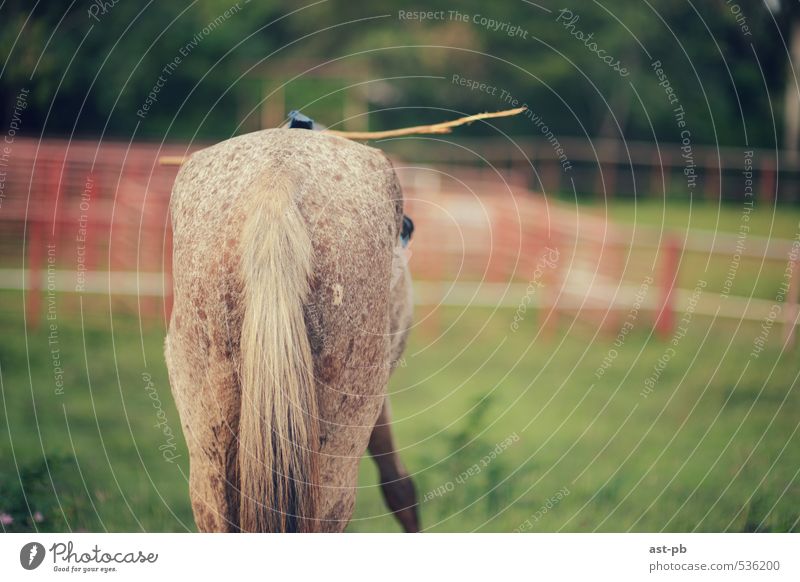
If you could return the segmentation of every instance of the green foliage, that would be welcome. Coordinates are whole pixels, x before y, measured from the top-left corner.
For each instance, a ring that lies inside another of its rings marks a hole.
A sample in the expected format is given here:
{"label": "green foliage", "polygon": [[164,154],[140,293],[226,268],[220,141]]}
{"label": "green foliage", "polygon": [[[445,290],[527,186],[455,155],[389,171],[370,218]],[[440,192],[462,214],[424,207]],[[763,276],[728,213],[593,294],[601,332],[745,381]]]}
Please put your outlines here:
{"label": "green foliage", "polygon": [[0,512],[3,530],[7,532],[47,532],[84,531],[97,528],[98,524],[93,518],[93,510],[74,464],[69,458],[63,455],[56,455],[28,462],[16,471],[13,464],[8,464],[0,474]]}
{"label": "green foliage", "polygon": [[[366,96],[372,129],[395,127],[443,119],[442,109],[469,112],[510,106],[500,96],[502,89],[534,108],[557,135],[612,136],[673,142],[679,140],[670,106],[649,65],[659,59],[687,113],[694,143],[743,143],[746,128],[750,145],[774,146],[772,115],[780,128],[786,64],[787,9],[772,13],[759,0],[738,0],[750,34],[745,34],[731,9],[715,0],[661,3],[656,9],[637,2],[578,3],[570,8],[579,19],[574,28],[592,35],[598,46],[624,64],[632,73],[623,79],[556,20],[562,5],[543,2],[549,13],[528,3],[435,0],[416,6],[394,0],[360,3],[332,1],[292,8],[273,2],[198,1],[191,4],[119,2],[93,19],[88,13],[96,4],[80,1],[65,13],[65,4],[40,1],[32,12],[29,3],[11,0],[0,9],[0,61],[7,63],[0,80],[4,100],[2,113],[7,124],[15,95],[21,87],[31,88],[33,105],[25,115],[25,133],[104,135],[125,138],[218,139],[260,127],[261,102],[285,83],[286,108],[302,108],[327,125],[353,114],[342,106],[346,92]],[[165,68],[176,57],[182,58],[144,119],[137,114]],[[451,82],[454,73],[498,88],[494,95],[470,90]],[[398,18],[401,10],[439,11],[444,18],[423,21]],[[501,126],[512,135],[535,134],[530,124],[519,120]],[[482,123],[460,130],[464,135],[488,135],[493,132]],[[522,31],[515,35],[480,23],[483,17]],[[452,16],[454,9],[468,17],[466,22]]]}

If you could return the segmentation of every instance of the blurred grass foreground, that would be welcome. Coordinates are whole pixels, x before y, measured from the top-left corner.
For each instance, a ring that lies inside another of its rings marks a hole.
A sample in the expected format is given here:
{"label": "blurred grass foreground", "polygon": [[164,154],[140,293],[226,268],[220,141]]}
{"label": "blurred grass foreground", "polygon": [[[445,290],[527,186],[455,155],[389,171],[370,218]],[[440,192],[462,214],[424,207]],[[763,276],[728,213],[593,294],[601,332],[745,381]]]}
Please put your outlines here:
{"label": "blurred grass foreground", "polygon": [[[784,348],[781,333],[768,333],[758,357],[750,356],[764,323],[694,315],[684,334],[660,340],[649,325],[636,325],[617,342],[624,321],[609,333],[567,318],[551,329],[543,325],[544,311],[528,311],[513,331],[514,308],[441,307],[435,312],[419,308],[410,346],[390,385],[399,451],[415,477],[426,531],[797,531],[800,514],[799,360]],[[0,441],[0,513],[5,531],[182,531],[194,529],[188,495],[188,460],[162,357],[163,326],[100,305],[88,306],[87,299],[68,294],[56,297],[58,354],[54,356],[50,325],[27,330],[21,314],[24,297],[18,292],[2,293],[0,351],[3,437]],[[397,526],[383,505],[371,460],[363,459],[356,512],[348,531],[397,531]],[[794,209],[777,225],[787,237],[800,217]],[[711,221],[717,209],[697,208],[694,219]],[[668,214],[676,222],[686,217],[678,211]]]}

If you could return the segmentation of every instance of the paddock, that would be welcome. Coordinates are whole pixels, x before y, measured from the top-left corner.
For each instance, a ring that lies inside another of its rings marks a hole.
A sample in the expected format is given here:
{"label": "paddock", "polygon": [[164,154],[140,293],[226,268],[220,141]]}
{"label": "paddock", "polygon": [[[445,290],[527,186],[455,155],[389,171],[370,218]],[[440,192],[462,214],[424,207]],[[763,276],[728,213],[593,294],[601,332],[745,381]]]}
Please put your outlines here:
{"label": "paddock", "polygon": [[[410,345],[390,384],[400,451],[418,483],[425,531],[796,531],[798,526],[798,367],[794,337],[797,320],[797,238],[800,210],[758,195],[753,211],[741,202],[664,203],[663,199],[579,201],[578,190],[536,191],[516,173],[450,163],[423,164],[396,156],[394,161],[416,229],[408,254],[415,278],[416,322]],[[2,399],[14,467],[3,479],[6,516],[26,515],[25,502],[42,515],[42,529],[178,531],[194,530],[187,494],[188,459],[160,353],[171,301],[167,203],[175,168],[157,164],[160,156],[185,154],[200,146],[16,140],[13,169],[5,175],[0,250]],[[363,463],[352,531],[397,531],[383,506],[373,467]],[[18,471],[33,485],[25,499],[15,484]]]}

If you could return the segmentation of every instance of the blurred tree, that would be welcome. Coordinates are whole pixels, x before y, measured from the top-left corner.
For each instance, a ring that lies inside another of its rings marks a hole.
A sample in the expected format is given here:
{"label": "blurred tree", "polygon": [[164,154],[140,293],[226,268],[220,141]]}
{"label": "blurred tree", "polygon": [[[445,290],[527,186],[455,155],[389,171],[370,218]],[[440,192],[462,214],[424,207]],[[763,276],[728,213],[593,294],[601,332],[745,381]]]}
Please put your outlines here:
{"label": "blurred tree", "polygon": [[[544,0],[540,3],[433,0],[416,6],[395,0],[376,0],[368,5],[337,0],[291,7],[273,2],[209,0],[140,4],[120,1],[99,11],[95,2],[84,0],[65,10],[62,4],[9,0],[0,7],[0,59],[5,67],[0,78],[4,123],[8,123],[14,97],[22,86],[30,88],[32,105],[25,115],[25,133],[43,131],[50,135],[110,135],[128,138],[218,139],[263,125],[260,112],[264,96],[306,69],[334,59],[341,74],[324,76],[324,66],[285,87],[286,108],[307,106],[323,123],[337,122],[342,114],[342,95],[349,90],[380,111],[370,115],[370,128],[395,127],[449,118],[439,108],[468,112],[509,107],[505,94],[529,104],[557,134],[619,137],[671,141],[678,139],[673,111],[650,65],[659,60],[687,113],[694,143],[740,144],[775,146],[775,129],[767,120],[773,102],[785,104],[775,112],[778,127],[786,121],[784,144],[796,144],[800,116],[788,95],[785,49],[780,37],[789,38],[798,4],[785,0],[776,14],[759,0],[698,0],[694,2],[633,3],[616,0],[580,4],[570,9],[578,19],[570,29],[559,18],[560,5]],[[580,30],[631,71],[623,78],[573,34]],[[145,116],[137,115],[168,64],[178,56],[182,61],[168,76]],[[437,11],[445,17],[423,21],[398,18],[398,11]],[[452,82],[455,74],[496,88],[495,92],[471,90]],[[534,135],[532,123],[520,121],[503,125],[514,135]],[[461,132],[466,135],[486,135],[486,125],[475,124]],[[453,17],[456,10],[467,19]]]}
{"label": "blurred tree", "polygon": [[797,161],[798,153],[798,139],[800,135],[800,91],[797,86],[800,81],[800,3],[785,0],[778,6],[773,7],[779,11],[788,31],[789,41],[789,57],[787,61],[787,69],[784,94],[784,139],[783,146],[793,161]]}

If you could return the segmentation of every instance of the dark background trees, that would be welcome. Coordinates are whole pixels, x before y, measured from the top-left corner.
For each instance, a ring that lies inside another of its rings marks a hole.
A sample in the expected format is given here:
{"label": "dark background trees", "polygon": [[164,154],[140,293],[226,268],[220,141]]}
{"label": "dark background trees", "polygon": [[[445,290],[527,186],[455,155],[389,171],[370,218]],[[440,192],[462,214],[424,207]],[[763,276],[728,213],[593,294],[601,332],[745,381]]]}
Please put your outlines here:
{"label": "dark background trees", "polygon": [[[23,86],[31,91],[22,131],[28,135],[114,137],[124,139],[217,139],[272,124],[265,98],[278,101],[272,112],[299,107],[326,124],[372,109],[368,126],[374,129],[437,121],[449,116],[436,108],[471,112],[504,108],[502,89],[530,105],[557,135],[624,137],[628,139],[677,141],[679,137],[670,103],[650,65],[658,59],[686,112],[694,143],[746,144],[767,147],[796,145],[797,115],[790,104],[798,98],[788,61],[792,23],[797,21],[797,3],[715,0],[652,2],[614,1],[582,3],[569,9],[580,18],[571,30],[555,20],[562,5],[545,1],[536,6],[526,2],[430,1],[416,6],[389,0],[361,3],[334,0],[313,5],[227,0],[102,4],[77,1],[67,9],[63,3],[8,0],[0,10],[0,50],[3,124],[9,124],[16,95]],[[597,47],[624,64],[631,74],[623,78],[573,35],[575,29],[592,34]],[[167,63],[180,56],[181,64],[168,76],[146,116],[137,115]],[[454,73],[498,88],[494,95],[451,83]],[[444,18],[422,22],[398,18],[398,11],[444,11]],[[472,20],[476,15],[518,27],[525,33],[512,36]],[[531,134],[531,124],[510,124],[511,134]],[[452,9],[468,16],[468,23],[449,17]],[[478,135],[486,129],[478,124],[464,131]]]}

